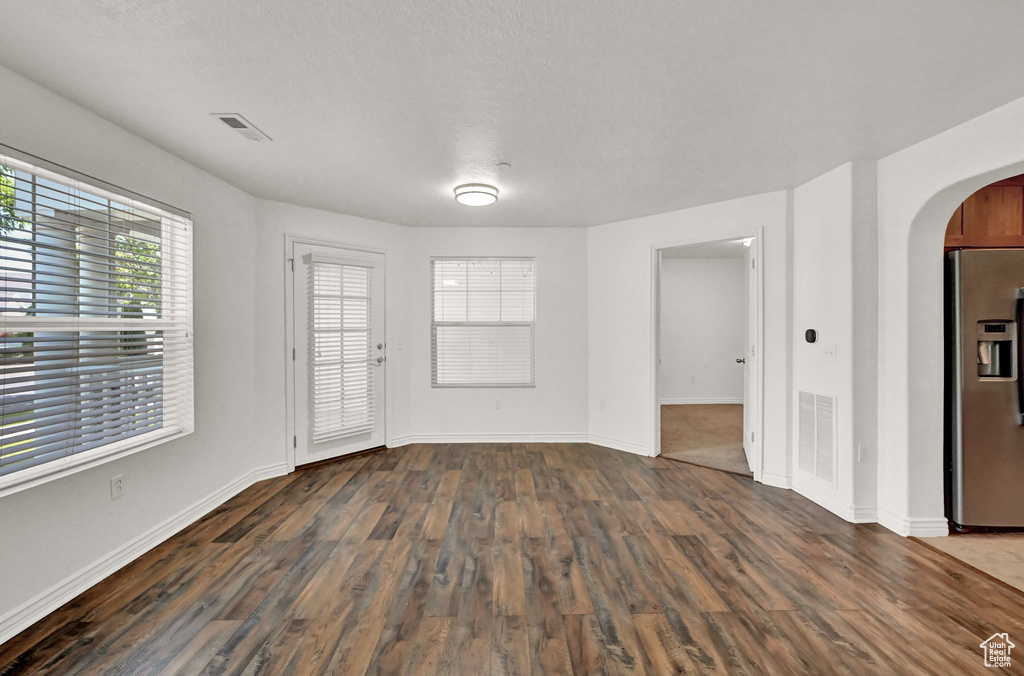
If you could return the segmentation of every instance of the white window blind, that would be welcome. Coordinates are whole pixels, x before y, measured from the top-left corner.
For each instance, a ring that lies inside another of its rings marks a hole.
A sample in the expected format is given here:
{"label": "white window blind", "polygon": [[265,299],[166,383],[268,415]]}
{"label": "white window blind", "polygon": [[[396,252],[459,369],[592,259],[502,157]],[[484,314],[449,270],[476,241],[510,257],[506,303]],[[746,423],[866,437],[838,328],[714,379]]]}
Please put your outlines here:
{"label": "white window blind", "polygon": [[23,472],[37,476],[69,465],[147,445],[193,430],[191,221],[186,217],[0,154],[0,472],[0,476]]}
{"label": "white window blind", "polygon": [[535,382],[535,261],[531,258],[438,258],[432,260],[432,382],[434,386],[533,386]]}
{"label": "white window blind", "polygon": [[310,256],[307,261],[309,265],[309,361],[312,410],[311,419],[311,439],[316,443],[371,431],[374,423],[374,368],[371,361],[371,269],[365,266],[337,262],[327,258]]}

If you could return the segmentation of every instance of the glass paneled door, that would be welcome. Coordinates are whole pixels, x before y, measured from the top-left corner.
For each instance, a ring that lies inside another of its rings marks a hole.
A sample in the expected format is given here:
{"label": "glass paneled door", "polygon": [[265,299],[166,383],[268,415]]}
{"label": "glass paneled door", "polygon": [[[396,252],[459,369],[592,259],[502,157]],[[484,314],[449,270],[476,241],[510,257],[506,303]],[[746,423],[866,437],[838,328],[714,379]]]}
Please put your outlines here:
{"label": "glass paneled door", "polygon": [[384,389],[386,368],[384,326],[384,259],[383,254],[301,243],[293,243],[293,293],[295,464],[301,465],[376,447],[384,444]]}

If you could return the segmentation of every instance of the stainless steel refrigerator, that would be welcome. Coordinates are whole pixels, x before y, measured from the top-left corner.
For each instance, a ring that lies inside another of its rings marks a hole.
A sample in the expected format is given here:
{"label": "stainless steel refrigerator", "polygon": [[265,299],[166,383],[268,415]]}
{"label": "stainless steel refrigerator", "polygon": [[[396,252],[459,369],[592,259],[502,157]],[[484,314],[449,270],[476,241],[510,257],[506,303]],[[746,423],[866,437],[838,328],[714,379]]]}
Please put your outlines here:
{"label": "stainless steel refrigerator", "polygon": [[1024,327],[1024,249],[957,250],[948,253],[947,328],[947,488],[949,518],[955,525],[965,527],[1024,527],[1024,388],[1021,332]]}

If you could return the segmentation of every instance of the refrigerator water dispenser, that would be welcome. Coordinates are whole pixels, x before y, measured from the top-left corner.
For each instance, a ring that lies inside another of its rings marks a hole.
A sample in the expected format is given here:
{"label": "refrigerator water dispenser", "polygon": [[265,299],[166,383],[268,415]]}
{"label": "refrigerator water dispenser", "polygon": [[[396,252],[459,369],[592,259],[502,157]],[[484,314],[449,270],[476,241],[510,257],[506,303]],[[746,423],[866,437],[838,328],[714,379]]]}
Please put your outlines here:
{"label": "refrigerator water dispenser", "polygon": [[1017,337],[1016,322],[1007,320],[986,320],[978,322],[977,353],[978,376],[979,380],[997,380],[1001,381],[1012,380],[1016,378],[1016,343]]}

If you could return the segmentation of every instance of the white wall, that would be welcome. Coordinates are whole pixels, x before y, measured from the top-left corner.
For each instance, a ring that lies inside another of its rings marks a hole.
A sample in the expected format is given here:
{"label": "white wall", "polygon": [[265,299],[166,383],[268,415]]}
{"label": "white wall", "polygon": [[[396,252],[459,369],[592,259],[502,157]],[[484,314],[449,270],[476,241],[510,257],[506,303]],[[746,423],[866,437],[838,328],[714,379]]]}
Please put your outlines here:
{"label": "white wall", "polygon": [[[254,339],[250,328],[255,324],[253,285],[255,278],[254,199],[4,68],[0,68],[0,114],[3,143],[193,212],[195,227],[195,375],[196,431],[193,435],[0,499],[0,635],[19,622],[44,592],[128,547],[138,546],[140,536],[254,471],[278,463],[279,454],[253,434],[255,406]],[[116,502],[110,500],[109,477],[124,474],[126,494]]]}
{"label": "white wall", "polygon": [[256,396],[258,411],[256,423],[257,436],[273,447],[280,460],[290,459],[291,445],[286,424],[287,397],[286,308],[285,304],[286,236],[333,243],[360,249],[378,250],[385,252],[385,320],[389,349],[386,371],[386,441],[408,435],[409,406],[408,379],[409,365],[406,351],[391,349],[408,339],[408,299],[406,291],[407,265],[404,234],[408,229],[401,226],[266,200],[258,200],[256,211],[256,255],[258,274],[255,289],[259,307],[259,329],[256,337],[255,358],[260,370]]}
{"label": "white wall", "polygon": [[[576,228],[408,228],[402,239],[407,252],[406,292],[409,329],[407,348],[410,371],[407,385],[410,397],[408,437],[395,442],[416,441],[586,441],[588,428],[586,392],[588,388],[587,257],[586,230]],[[432,388],[430,367],[430,256],[476,256],[536,256],[537,273],[536,388]],[[495,409],[494,399],[501,398],[501,409]]]}
{"label": "white wall", "polygon": [[664,258],[661,264],[660,279],[661,315],[660,362],[659,383],[661,404],[714,403],[742,403],[744,395],[744,367],[735,360],[745,355],[747,312],[746,261],[742,258]]}
{"label": "white wall", "polygon": [[1024,149],[1019,141],[1024,119],[1024,99],[1017,100],[879,161],[878,166],[879,289],[878,338],[878,486],[879,522],[904,535],[945,534],[943,495],[943,398],[942,265],[943,235],[948,219],[959,203],[976,190],[996,180],[1024,173]]}
{"label": "white wall", "polygon": [[[1024,119],[1023,98],[874,163],[855,161],[794,190],[794,317],[793,390],[803,387],[829,388],[840,394],[839,408],[841,481],[831,495],[796,476],[795,487],[827,507],[854,520],[877,520],[900,535],[945,535],[943,464],[943,366],[942,259],[944,231],[950,215],[962,200],[988,183],[1024,172],[1024,149],[1006,140],[1017,138]],[[814,349],[799,342],[803,329],[817,323],[824,328],[821,342],[838,344],[838,363],[823,366]]]}
{"label": "white wall", "polygon": [[[800,391],[836,396],[837,445],[834,483],[826,482],[799,468],[794,461],[794,489],[852,521],[875,521],[874,473],[873,379],[858,379],[858,373],[872,373],[875,367],[871,345],[874,335],[854,331],[873,328],[875,311],[874,260],[874,165],[849,162],[795,189],[793,219],[793,425],[796,430],[798,409],[796,399]],[[819,338],[813,345],[803,339],[806,329],[816,329]],[[826,348],[834,349],[835,361],[826,360]],[[794,438],[793,458],[798,457]]]}
{"label": "white wall", "polygon": [[853,418],[854,458],[853,521],[876,521],[878,509],[878,313],[879,309],[878,242],[878,178],[876,162],[857,161],[852,163],[852,231],[851,235],[852,315],[853,350],[851,366],[852,370],[853,397],[851,414]]}
{"label": "white wall", "polygon": [[764,482],[779,485],[789,485],[791,319],[789,305],[790,224],[788,192],[776,192],[590,228],[587,232],[588,246],[590,377],[590,436],[594,442],[637,453],[655,456],[654,425],[657,403],[653,390],[652,349],[652,247],[742,235],[757,227],[763,228],[765,329],[764,346]]}
{"label": "white wall", "polygon": [[[388,339],[386,437],[389,446],[418,442],[565,440],[584,441],[587,436],[587,341],[586,232],[581,229],[537,228],[425,228],[407,227],[262,200],[258,204],[257,261],[261,271],[256,288],[266,329],[258,333],[255,356],[260,365],[258,435],[279,447],[283,458],[290,448],[286,431],[285,264],[285,234],[386,252],[386,331]],[[525,256],[537,258],[536,388],[432,388],[430,369],[430,256]],[[501,409],[494,408],[495,398],[501,398]]]}

